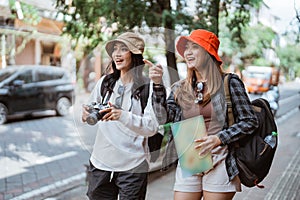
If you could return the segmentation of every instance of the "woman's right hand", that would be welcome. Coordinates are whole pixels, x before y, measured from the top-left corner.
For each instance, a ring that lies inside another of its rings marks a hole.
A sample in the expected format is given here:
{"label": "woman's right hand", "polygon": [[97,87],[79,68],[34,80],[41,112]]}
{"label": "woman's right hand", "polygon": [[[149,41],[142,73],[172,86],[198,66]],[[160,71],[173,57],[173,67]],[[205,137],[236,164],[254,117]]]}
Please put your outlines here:
{"label": "woman's right hand", "polygon": [[89,114],[88,109],[89,109],[87,105],[83,104],[82,107],[82,121],[85,122],[86,122],[87,117]]}
{"label": "woman's right hand", "polygon": [[201,138],[197,139],[194,141],[196,144],[195,149],[198,149],[199,151],[199,156],[202,157],[206,156],[206,155],[212,151],[212,149],[222,144],[222,143],[218,136],[216,135],[209,135]]}
{"label": "woman's right hand", "polygon": [[161,84],[162,82],[163,70],[161,65],[160,64],[156,65],[149,61],[150,60],[144,59],[144,63],[147,65],[149,65],[149,77],[153,82],[155,84]]}

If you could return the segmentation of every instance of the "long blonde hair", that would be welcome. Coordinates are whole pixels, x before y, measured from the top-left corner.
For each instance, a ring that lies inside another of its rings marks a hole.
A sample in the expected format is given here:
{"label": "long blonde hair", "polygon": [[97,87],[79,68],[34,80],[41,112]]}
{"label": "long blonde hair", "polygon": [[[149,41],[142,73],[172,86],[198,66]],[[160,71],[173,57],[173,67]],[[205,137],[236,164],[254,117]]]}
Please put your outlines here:
{"label": "long blonde hair", "polygon": [[222,75],[223,77],[224,72],[220,64],[209,54],[200,46],[206,53],[204,55],[202,65],[198,66],[194,69],[188,68],[187,71],[187,77],[183,80],[178,83],[179,88],[175,91],[174,95],[177,102],[181,102],[182,105],[186,108],[190,107],[189,105],[195,100],[194,91],[193,79],[195,79],[195,72],[199,78],[206,82],[207,89],[204,94],[204,98],[201,104],[205,105],[210,102],[212,96],[213,96],[222,90],[223,90],[223,80]]}

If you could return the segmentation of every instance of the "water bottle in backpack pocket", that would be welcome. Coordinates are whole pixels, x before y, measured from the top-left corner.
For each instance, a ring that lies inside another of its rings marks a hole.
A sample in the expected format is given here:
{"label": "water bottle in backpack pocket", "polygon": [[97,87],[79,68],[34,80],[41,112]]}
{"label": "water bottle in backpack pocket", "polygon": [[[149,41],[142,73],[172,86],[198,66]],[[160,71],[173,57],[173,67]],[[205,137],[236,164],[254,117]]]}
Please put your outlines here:
{"label": "water bottle in backpack pocket", "polygon": [[277,140],[276,138],[278,134],[276,133],[278,132],[273,131],[271,135],[267,135],[264,140],[264,142],[270,146],[271,146],[272,149],[276,146]]}

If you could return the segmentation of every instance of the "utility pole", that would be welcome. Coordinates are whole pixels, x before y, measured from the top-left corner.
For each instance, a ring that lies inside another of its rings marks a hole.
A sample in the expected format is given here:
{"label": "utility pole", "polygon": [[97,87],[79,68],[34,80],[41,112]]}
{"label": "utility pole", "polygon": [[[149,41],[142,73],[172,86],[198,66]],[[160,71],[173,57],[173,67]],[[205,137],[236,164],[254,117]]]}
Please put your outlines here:
{"label": "utility pole", "polygon": [[6,43],[5,36],[6,35],[2,34],[1,39],[1,50],[2,48],[1,55],[2,61],[1,65],[3,69],[6,68]]}

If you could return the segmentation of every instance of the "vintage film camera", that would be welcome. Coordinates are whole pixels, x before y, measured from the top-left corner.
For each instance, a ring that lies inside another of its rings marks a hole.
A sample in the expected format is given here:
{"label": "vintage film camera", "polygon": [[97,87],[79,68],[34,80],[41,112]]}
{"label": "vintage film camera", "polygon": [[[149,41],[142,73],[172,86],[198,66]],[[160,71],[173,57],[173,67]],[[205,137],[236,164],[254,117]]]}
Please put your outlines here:
{"label": "vintage film camera", "polygon": [[88,104],[88,109],[89,115],[88,115],[86,120],[89,125],[95,125],[98,121],[102,119],[105,114],[107,114],[107,112],[99,113],[99,111],[106,109],[110,107],[108,104],[104,104],[95,102],[92,102],[89,106]]}

